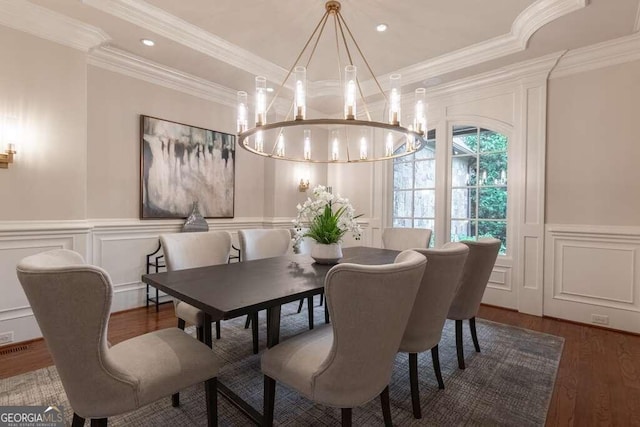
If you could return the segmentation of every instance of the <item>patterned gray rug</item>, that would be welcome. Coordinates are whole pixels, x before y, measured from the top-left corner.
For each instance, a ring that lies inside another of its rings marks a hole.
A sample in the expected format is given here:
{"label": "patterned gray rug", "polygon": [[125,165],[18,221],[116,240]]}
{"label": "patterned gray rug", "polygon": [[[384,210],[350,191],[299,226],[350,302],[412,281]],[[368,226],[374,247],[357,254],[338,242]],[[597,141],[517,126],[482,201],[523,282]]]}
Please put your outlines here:
{"label": "patterned gray rug", "polygon": [[[425,425],[443,426],[480,425],[539,426],[544,425],[563,345],[563,338],[486,321],[478,320],[477,327],[482,353],[475,353],[465,321],[465,352],[467,369],[463,371],[457,368],[453,322],[446,323],[440,347],[440,360],[446,390],[438,390],[429,352],[419,355],[420,385],[423,420],[415,420],[412,415],[409,385],[407,356],[401,353],[397,356],[390,389],[393,423],[398,426]],[[218,378],[261,411],[262,405],[262,378],[259,365],[259,355],[252,355],[250,330],[243,329],[244,317],[222,323],[222,339],[214,342],[214,350],[225,363]],[[207,425],[203,386],[198,385],[182,391],[180,408],[173,408],[168,397],[129,414],[110,418],[109,425],[116,426],[187,426]],[[0,406],[19,405],[63,405],[70,423],[72,412],[55,368],[49,367],[0,381]],[[277,425],[340,425],[340,410],[316,405],[279,384],[276,391],[275,421]],[[302,314],[296,314],[297,302],[282,307],[281,340],[307,329],[306,303]],[[360,426],[383,425],[379,398],[362,407],[353,409],[354,424]],[[223,398],[218,397],[220,425],[249,426],[249,420]],[[261,349],[265,347],[266,325],[262,315],[260,327]],[[317,324],[324,320],[323,309],[316,306],[315,317]]]}

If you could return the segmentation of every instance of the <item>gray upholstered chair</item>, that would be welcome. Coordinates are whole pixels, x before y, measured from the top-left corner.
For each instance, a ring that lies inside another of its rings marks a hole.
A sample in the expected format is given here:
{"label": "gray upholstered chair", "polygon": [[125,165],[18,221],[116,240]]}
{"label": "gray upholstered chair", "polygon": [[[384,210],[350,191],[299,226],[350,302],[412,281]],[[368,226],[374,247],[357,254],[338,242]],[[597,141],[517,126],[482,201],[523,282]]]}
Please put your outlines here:
{"label": "gray upholstered chair", "polygon": [[107,342],[107,331],[113,294],[113,289],[108,273],[101,268],[85,264],[81,256],[73,251],[58,249],[24,258],[17,266],[17,274],[51,354],[70,404],[74,411],[73,427],[83,426],[86,418],[91,418],[91,426],[106,426],[108,417],[132,411],[165,396],[173,395],[173,406],[179,405],[179,391],[196,383],[205,382],[209,426],[217,424],[217,374],[220,364],[211,349],[176,328],[164,329],[136,337],[111,346]]}
{"label": "gray upholstered chair", "polygon": [[[240,247],[240,261],[248,261],[282,256],[288,253],[291,247],[291,235],[289,229],[249,229],[238,231],[238,239]],[[253,353],[257,354],[259,350],[258,345],[259,338],[258,333],[258,311],[247,316],[245,324],[245,329],[252,325],[253,347]]]}
{"label": "gray upholstered chair", "polygon": [[418,382],[418,353],[431,350],[433,365],[439,388],[444,390],[444,385],[440,369],[438,348],[448,311],[456,291],[469,250],[466,245],[459,243],[448,243],[439,249],[413,249],[427,257],[427,263],[420,287],[406,328],[398,351],[409,353],[409,370],[414,418],[421,418],[421,413]]}
{"label": "gray upholstered chair", "polygon": [[455,321],[456,341],[458,364],[460,369],[465,369],[462,330],[462,321],[468,318],[472,338],[476,352],[480,352],[475,323],[475,317],[477,313],[485,290],[496,261],[501,245],[501,241],[493,238],[484,238],[476,241],[465,241],[461,242],[469,247],[469,252],[456,294],[449,309],[447,318]]}
{"label": "gray upholstered chair", "polygon": [[264,374],[264,425],[273,425],[276,381],[292,388],[313,401],[324,405],[342,408],[342,425],[351,425],[351,408],[362,405],[380,395],[385,425],[391,425],[388,387],[396,354],[408,321],[427,261],[423,255],[409,250],[399,254],[394,264],[376,265],[338,264],[329,271],[325,280],[326,301],[333,322],[295,336],[267,350],[262,356],[261,367]]}
{"label": "gray upholstered chair", "polygon": [[431,238],[432,230],[428,229],[408,228],[385,228],[382,233],[383,247],[386,249],[399,250],[403,250],[415,248],[428,248]]}
{"label": "gray upholstered chair", "polygon": [[[211,231],[213,232],[179,233],[166,234],[159,236],[165,257],[167,270],[171,271],[215,265],[228,263],[231,249],[231,235],[226,231]],[[204,313],[199,309],[185,302],[174,299],[175,311],[178,321],[178,328],[185,329],[185,321],[196,326],[197,336],[201,342],[204,338]],[[216,321],[216,337],[220,339],[220,322]]]}

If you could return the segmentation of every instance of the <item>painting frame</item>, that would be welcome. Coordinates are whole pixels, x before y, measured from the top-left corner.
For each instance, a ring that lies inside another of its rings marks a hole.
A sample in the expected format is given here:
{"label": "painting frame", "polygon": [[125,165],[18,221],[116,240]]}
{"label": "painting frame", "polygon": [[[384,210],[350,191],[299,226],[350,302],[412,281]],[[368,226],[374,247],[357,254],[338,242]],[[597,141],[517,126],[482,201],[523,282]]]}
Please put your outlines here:
{"label": "painting frame", "polygon": [[141,114],[139,123],[140,129],[140,219],[186,219],[192,211],[194,202],[198,202],[199,212],[206,218],[233,218],[235,214],[235,161],[236,135]]}

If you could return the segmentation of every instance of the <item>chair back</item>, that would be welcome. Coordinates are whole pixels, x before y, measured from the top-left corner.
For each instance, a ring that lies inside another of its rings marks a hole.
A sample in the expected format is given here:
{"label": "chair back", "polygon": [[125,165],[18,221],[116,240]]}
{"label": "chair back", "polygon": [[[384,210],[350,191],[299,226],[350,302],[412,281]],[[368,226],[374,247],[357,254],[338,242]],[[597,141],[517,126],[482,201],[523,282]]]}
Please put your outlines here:
{"label": "chair back", "polygon": [[343,407],[355,407],[367,402],[380,394],[390,381],[393,363],[413,305],[427,261],[424,256],[414,251],[404,251],[397,256],[394,264],[378,265],[362,265],[346,263],[335,266],[328,272],[325,281],[325,290],[333,331],[333,343],[329,354],[312,378],[314,385],[314,400],[325,404]]}
{"label": "chair back", "polygon": [[476,316],[480,304],[498,255],[501,244],[500,240],[492,238],[486,238],[475,241],[465,241],[461,242],[469,247],[469,251],[457,292],[453,300],[447,318],[455,320],[460,320],[469,319]]}
{"label": "chair back", "polygon": [[70,403],[76,413],[95,413],[97,407],[106,414],[122,406],[122,402],[135,401],[138,380],[134,376],[115,365],[108,355],[107,332],[113,292],[108,272],[98,267],[87,265],[79,254],[69,250],[59,249],[30,256],[21,260],[17,267],[17,275],[51,354]]}
{"label": "chair back", "polygon": [[427,263],[420,286],[400,347],[400,352],[417,353],[429,350],[437,345],[440,341],[442,332],[449,308],[456,292],[458,285],[469,250],[467,246],[461,243],[448,243],[439,249],[413,249],[427,257]]}
{"label": "chair back", "polygon": [[247,261],[280,256],[287,254],[291,245],[291,235],[289,229],[248,229],[248,230],[238,230],[238,238],[240,246],[240,251],[241,261]]}
{"label": "chair back", "polygon": [[408,228],[385,228],[382,234],[383,246],[385,249],[400,250],[400,251],[408,249],[419,248],[428,248],[431,238],[432,230],[428,229]]}
{"label": "chair back", "polygon": [[211,232],[177,233],[160,235],[160,239],[166,260],[167,270],[172,271],[190,268],[194,268],[228,263],[231,249],[231,237],[229,232],[225,231],[213,231]]}

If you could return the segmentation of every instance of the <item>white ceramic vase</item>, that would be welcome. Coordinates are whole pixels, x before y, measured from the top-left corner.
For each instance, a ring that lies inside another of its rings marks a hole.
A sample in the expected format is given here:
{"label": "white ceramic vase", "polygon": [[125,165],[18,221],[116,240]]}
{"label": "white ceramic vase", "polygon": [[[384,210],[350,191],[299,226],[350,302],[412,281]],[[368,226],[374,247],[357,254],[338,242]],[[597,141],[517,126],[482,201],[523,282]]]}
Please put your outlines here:
{"label": "white ceramic vase", "polygon": [[316,243],[312,246],[310,256],[319,264],[336,264],[343,256],[340,243],[328,244],[324,244]]}

